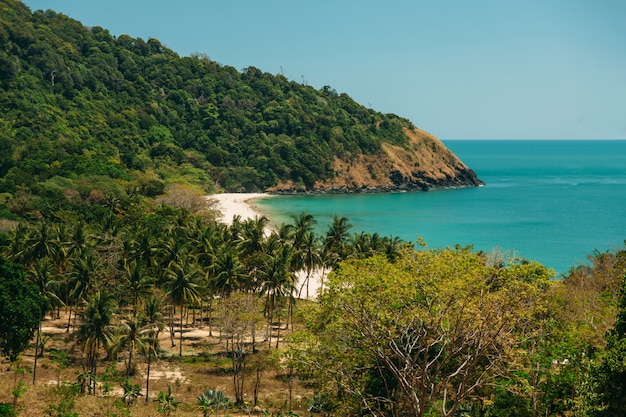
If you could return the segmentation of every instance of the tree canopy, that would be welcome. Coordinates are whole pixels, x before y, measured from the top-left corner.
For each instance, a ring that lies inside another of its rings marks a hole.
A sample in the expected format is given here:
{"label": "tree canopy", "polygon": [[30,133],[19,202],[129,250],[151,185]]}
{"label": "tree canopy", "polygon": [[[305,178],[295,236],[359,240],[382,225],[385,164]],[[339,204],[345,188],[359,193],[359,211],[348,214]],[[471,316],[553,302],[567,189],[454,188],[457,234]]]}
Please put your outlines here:
{"label": "tree canopy", "polygon": [[303,358],[304,367],[312,370],[325,389],[341,393],[337,407],[346,415],[355,415],[363,410],[372,415],[421,416],[434,412],[443,416],[456,416],[460,406],[469,402],[482,389],[508,373],[508,367],[518,360],[519,348],[531,338],[536,337],[546,316],[547,292],[553,272],[536,263],[513,264],[504,268],[490,267],[484,257],[467,249],[428,251],[405,250],[402,256],[394,262],[381,256],[346,262],[329,277],[327,288],[310,315],[309,328],[318,340]]}
{"label": "tree canopy", "polygon": [[48,306],[45,298],[39,294],[37,287],[27,282],[23,268],[0,256],[0,318],[0,354],[10,360],[15,360],[20,353],[28,347],[43,316]]}
{"label": "tree canopy", "polygon": [[18,0],[1,0],[0,5],[0,101],[3,111],[0,121],[0,193],[14,193],[24,189],[47,199],[89,198],[92,190],[100,190],[102,196],[91,195],[92,200],[110,194],[125,194],[130,187],[147,196],[161,193],[165,183],[185,182],[205,190],[216,184],[230,191],[258,191],[274,185],[280,180],[310,188],[316,180],[331,178],[334,174],[332,165],[334,157],[348,159],[361,154],[377,154],[384,142],[403,146],[409,143],[402,129],[413,124],[397,116],[370,110],[328,87],[318,89],[250,67],[239,70],[213,61],[206,54],[182,58],[156,40],[111,35],[105,28],[84,26],[79,22],[52,10],[32,12]]}

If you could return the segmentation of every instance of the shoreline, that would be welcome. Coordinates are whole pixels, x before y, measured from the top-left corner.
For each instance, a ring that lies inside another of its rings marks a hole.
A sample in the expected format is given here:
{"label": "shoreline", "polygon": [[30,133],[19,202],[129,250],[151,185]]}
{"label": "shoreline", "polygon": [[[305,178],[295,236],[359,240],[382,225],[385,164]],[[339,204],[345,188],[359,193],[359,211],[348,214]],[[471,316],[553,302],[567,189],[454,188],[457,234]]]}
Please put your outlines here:
{"label": "shoreline", "polygon": [[[261,216],[270,217],[259,211],[253,203],[255,199],[272,197],[276,194],[260,193],[224,193],[220,194],[208,195],[207,198],[216,200],[218,209],[221,214],[218,220],[228,225],[232,225],[233,216],[240,216],[242,221],[253,219],[257,216]],[[301,271],[297,276],[296,287],[298,291],[298,296],[315,300],[322,286],[322,282],[324,278],[324,274],[320,270],[312,272],[308,279],[308,286],[307,282],[306,273]],[[265,229],[265,233],[267,237],[276,229],[271,219]],[[303,290],[308,287],[308,296]]]}
{"label": "shoreline", "polygon": [[261,198],[268,198],[273,196],[272,194],[264,193],[224,193],[218,194],[209,195],[208,198],[216,200],[218,209],[221,213],[218,220],[232,226],[233,216],[240,216],[242,221],[255,218],[256,217],[267,216],[263,213],[259,211],[253,203],[253,200]]}

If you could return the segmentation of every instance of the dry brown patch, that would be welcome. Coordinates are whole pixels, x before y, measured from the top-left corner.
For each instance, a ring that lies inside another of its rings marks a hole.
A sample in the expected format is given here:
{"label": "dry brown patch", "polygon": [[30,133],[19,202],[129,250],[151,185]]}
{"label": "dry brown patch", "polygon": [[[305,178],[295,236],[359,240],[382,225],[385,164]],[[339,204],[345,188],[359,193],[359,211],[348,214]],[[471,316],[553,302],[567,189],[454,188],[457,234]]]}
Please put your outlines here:
{"label": "dry brown patch", "polygon": [[[14,364],[0,361],[0,397],[0,402],[13,402],[12,389],[22,382],[26,390],[17,401],[18,415],[39,416],[49,416],[51,408],[69,400],[74,402],[73,410],[80,416],[106,416],[121,415],[125,412],[120,404],[125,369],[122,356],[116,361],[106,361],[102,358],[98,367],[98,375],[105,378],[99,382],[97,396],[79,395],[67,397],[68,387],[75,383],[77,375],[82,371],[82,351],[76,347],[72,332],[66,334],[67,316],[65,312],[58,318],[45,320],[42,328],[47,340],[43,357],[38,360],[36,385],[32,385],[32,367],[34,359],[34,349],[24,352],[19,362]],[[130,415],[143,417],[160,416],[154,399],[159,391],[166,392],[170,386],[175,399],[182,402],[174,416],[198,416],[202,413],[196,406],[198,396],[209,389],[222,390],[229,399],[234,399],[233,379],[229,361],[225,354],[225,340],[221,339],[218,329],[214,328],[211,337],[207,326],[183,326],[185,336],[182,359],[178,357],[179,341],[177,336],[173,347],[167,330],[160,334],[162,352],[161,359],[152,362],[150,374],[150,398],[146,405],[144,397],[140,397],[138,403],[130,408]],[[283,369],[272,369],[264,373],[258,402],[261,408],[276,411],[288,400],[288,382]],[[296,381],[294,392],[294,411],[300,415],[304,415],[313,392]],[[137,371],[130,381],[145,389],[147,366],[144,358],[136,358]],[[67,367],[61,368],[54,362],[51,353],[52,349],[68,351],[69,362]],[[252,377],[247,377],[245,387],[245,400],[251,407],[252,397]],[[233,416],[248,416],[247,411],[231,408],[227,413]],[[258,349],[266,349],[268,344],[260,344]]]}

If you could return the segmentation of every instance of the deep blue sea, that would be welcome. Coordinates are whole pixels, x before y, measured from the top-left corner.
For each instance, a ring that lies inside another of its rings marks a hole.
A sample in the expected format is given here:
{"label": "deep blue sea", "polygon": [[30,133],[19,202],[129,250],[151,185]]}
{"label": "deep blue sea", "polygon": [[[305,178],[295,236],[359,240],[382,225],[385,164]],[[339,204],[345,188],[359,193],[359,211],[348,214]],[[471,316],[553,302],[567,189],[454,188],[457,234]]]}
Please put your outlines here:
{"label": "deep blue sea", "polygon": [[290,217],[305,211],[318,219],[319,233],[324,233],[334,214],[347,217],[354,226],[352,232],[363,231],[415,241],[418,236],[424,239],[430,248],[472,244],[476,250],[500,250],[543,263],[563,274],[571,267],[586,262],[587,256],[595,251],[622,249],[626,238],[626,141],[583,140],[579,141],[532,141],[458,140],[443,142],[486,183],[485,187],[406,193],[311,196],[280,196],[254,201],[258,208],[276,224],[292,221]]}

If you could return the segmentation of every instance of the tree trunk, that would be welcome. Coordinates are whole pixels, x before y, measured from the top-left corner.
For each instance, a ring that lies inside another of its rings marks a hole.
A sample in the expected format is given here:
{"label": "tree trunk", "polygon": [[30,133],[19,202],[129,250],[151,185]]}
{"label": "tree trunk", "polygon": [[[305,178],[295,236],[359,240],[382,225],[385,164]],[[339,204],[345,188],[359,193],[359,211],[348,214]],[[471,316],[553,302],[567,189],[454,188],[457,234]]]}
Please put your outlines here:
{"label": "tree trunk", "polygon": [[173,316],[174,312],[174,308],[170,306],[169,313],[169,330],[171,343],[171,347],[175,347],[174,336],[174,320]]}
{"label": "tree trunk", "polygon": [[151,353],[152,351],[150,347],[148,353],[147,369],[146,388],[145,403],[148,404],[149,394],[149,383],[150,375],[151,357]]}
{"label": "tree trunk", "polygon": [[208,315],[209,327],[209,335],[210,337],[214,336],[212,334],[212,305],[214,300],[212,294],[211,297],[209,301],[209,311]]}
{"label": "tree trunk", "polygon": [[128,351],[129,356],[128,360],[127,373],[127,378],[130,377],[132,366],[132,351],[130,348]]}
{"label": "tree trunk", "polygon": [[34,386],[36,381],[37,361],[38,363],[39,349],[40,338],[41,328],[41,319],[38,326],[36,340],[35,353],[33,369],[33,379],[32,383]]}
{"label": "tree trunk", "polygon": [[180,332],[179,345],[180,343],[179,350],[179,356],[183,357],[182,356],[183,334],[183,302],[181,298],[180,309]]}
{"label": "tree trunk", "polygon": [[72,307],[70,304],[69,306],[68,322],[67,324],[66,333],[69,333],[70,326],[71,324],[71,319]]}

